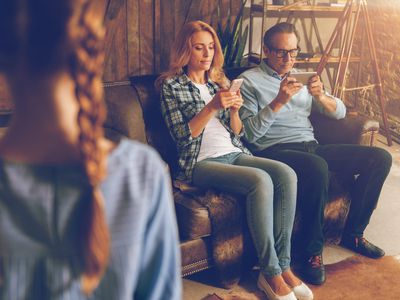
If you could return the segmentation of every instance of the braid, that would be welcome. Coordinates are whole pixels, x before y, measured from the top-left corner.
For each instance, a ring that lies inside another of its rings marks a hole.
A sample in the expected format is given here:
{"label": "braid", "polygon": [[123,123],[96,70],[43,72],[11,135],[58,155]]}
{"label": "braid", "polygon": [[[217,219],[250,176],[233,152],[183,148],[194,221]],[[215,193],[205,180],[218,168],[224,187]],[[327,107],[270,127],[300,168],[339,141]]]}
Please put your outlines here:
{"label": "braid", "polygon": [[104,58],[103,45],[104,32],[103,28],[92,21],[91,17],[88,13],[91,0],[83,0],[83,4],[77,27],[73,33],[77,36],[77,46],[72,58],[71,68],[76,85],[76,96],[79,103],[78,123],[81,131],[79,140],[83,165],[92,191],[92,198],[89,207],[87,220],[82,222],[83,228],[81,237],[84,256],[84,269],[82,277],[82,291],[89,295],[98,285],[107,265],[109,255],[110,239],[108,227],[105,220],[104,203],[102,195],[99,189],[99,185],[106,173],[106,152],[99,146],[103,135],[103,124],[106,114],[104,104],[101,77]]}
{"label": "braid", "polygon": [[[91,200],[88,204],[87,217],[82,223],[81,240],[84,266],[81,280],[83,293],[90,294],[98,285],[107,265],[109,255],[110,239],[108,227],[106,223],[103,198],[98,186],[106,174],[106,151],[100,145],[103,135],[103,124],[106,113],[103,101],[103,94],[101,78],[104,58],[103,43],[104,38],[103,17],[102,12],[93,9],[104,8],[102,2],[94,0],[68,0],[64,1],[44,0],[40,1],[8,0],[0,4],[0,34],[2,38],[0,44],[0,69],[8,71],[14,69],[21,57],[26,57],[31,71],[35,74],[49,74],[65,66],[67,58],[76,87],[75,91],[77,100],[79,104],[78,123],[81,130],[79,140],[82,162],[91,190]],[[27,22],[21,22],[21,14]],[[30,51],[22,52],[26,48]]]}

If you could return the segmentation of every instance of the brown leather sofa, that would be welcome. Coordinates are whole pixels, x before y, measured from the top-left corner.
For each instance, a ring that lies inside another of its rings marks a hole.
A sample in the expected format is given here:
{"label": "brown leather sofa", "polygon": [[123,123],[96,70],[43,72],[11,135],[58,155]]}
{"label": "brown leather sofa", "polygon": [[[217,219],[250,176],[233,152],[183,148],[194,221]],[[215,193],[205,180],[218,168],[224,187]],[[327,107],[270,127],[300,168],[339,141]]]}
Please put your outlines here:
{"label": "brown leather sofa", "polygon": [[[256,260],[254,251],[247,230],[243,205],[244,199],[210,190],[205,191],[174,185],[173,190],[181,244],[182,262],[182,277],[214,266],[223,286],[228,287],[237,281],[243,268],[251,266]],[[105,125],[106,135],[111,139],[116,139],[122,135],[149,144],[156,148],[173,173],[176,168],[176,148],[168,132],[161,115],[159,101],[159,95],[153,86],[157,75],[133,76],[129,81],[110,84],[105,84],[105,97],[108,108],[108,117]],[[360,116],[350,116],[338,121],[334,121],[318,116],[313,116],[312,120],[318,140],[322,143],[353,143],[370,145],[374,144],[374,137],[379,128],[379,123]],[[342,178],[332,173],[330,184],[330,200],[325,211],[325,237],[332,242],[338,242],[347,215],[349,204],[349,197],[347,192],[352,183],[353,178]],[[230,78],[235,78],[242,70],[237,69],[226,72]],[[301,221],[301,217],[296,217],[296,221]]]}

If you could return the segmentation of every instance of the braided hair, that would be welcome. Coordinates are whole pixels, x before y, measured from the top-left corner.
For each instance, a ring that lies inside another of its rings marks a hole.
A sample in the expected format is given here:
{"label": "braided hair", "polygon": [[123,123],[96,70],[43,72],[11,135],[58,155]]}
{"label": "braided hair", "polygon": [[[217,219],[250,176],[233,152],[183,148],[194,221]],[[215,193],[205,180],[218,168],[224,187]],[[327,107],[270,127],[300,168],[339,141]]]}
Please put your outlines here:
{"label": "braided hair", "polygon": [[92,191],[92,199],[87,220],[84,224],[82,239],[85,266],[82,278],[82,285],[84,293],[90,293],[98,284],[104,272],[108,260],[110,239],[107,225],[105,221],[103,198],[98,186],[106,174],[106,154],[99,144],[104,135],[102,126],[106,116],[106,110],[103,102],[102,75],[102,69],[104,58],[103,46],[104,32],[103,28],[92,21],[92,15],[88,13],[91,0],[84,0],[75,32],[77,37],[77,46],[71,59],[71,71],[76,83],[75,93],[79,104],[78,123],[81,130],[79,140],[82,160]]}
{"label": "braided hair", "polygon": [[25,59],[29,68],[37,74],[52,72],[64,67],[68,67],[75,82],[75,90],[76,98],[79,104],[78,123],[80,130],[79,143],[81,154],[81,161],[88,180],[91,191],[91,200],[85,213],[86,218],[82,222],[82,227],[80,239],[83,265],[81,280],[83,293],[89,294],[97,287],[104,273],[108,262],[110,243],[109,229],[106,223],[103,198],[99,186],[106,173],[106,161],[107,153],[101,145],[103,134],[102,125],[106,115],[105,106],[103,102],[102,77],[102,70],[104,57],[103,44],[104,37],[103,16],[95,10],[101,1],[91,0],[38,0],[34,1],[24,0],[3,0],[0,12],[0,35],[2,39],[0,46],[0,70],[11,73],[21,57]]}

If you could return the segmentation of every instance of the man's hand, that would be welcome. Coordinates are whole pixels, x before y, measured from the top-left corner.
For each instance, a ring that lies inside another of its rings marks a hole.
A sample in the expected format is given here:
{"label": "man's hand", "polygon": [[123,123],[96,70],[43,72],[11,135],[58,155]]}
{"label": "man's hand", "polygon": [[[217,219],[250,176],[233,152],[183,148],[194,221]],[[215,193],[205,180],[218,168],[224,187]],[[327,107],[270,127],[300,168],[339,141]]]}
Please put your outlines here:
{"label": "man's hand", "polygon": [[289,76],[287,77],[281,81],[280,88],[277,97],[269,104],[270,108],[274,111],[278,111],[282,106],[289,102],[292,97],[299,92],[302,87],[303,87],[302,83],[296,81],[296,79],[292,77]]}
{"label": "man's hand", "polygon": [[327,112],[335,112],[337,107],[336,101],[331,97],[326,95],[325,93],[323,84],[320,79],[319,75],[316,75],[311,78],[310,79],[307,86],[309,92],[313,97],[316,101],[318,101]]}
{"label": "man's hand", "polygon": [[324,86],[321,80],[320,79],[319,75],[314,75],[316,76],[311,77],[308,83],[307,87],[309,92],[315,99],[319,101],[321,97],[325,95],[324,88]]}

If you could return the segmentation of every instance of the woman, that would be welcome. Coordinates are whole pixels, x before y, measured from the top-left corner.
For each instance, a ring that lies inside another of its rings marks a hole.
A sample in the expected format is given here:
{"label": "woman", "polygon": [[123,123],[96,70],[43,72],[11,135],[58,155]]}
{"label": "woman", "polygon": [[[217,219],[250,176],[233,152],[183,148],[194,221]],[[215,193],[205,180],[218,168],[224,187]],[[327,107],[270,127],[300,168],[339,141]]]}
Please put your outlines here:
{"label": "woman", "polygon": [[105,112],[102,96],[101,76],[103,57],[102,1],[88,0],[45,0],[39,1],[5,0],[0,3],[0,71],[5,73],[15,105],[12,122],[0,144],[0,299],[117,299],[181,299],[179,250],[168,177],[163,164],[155,152],[143,145],[127,140],[114,144],[104,139],[102,128]]}
{"label": "woman", "polygon": [[284,164],[275,161],[253,157],[241,143],[242,125],[238,112],[243,102],[239,92],[231,92],[226,89],[228,81],[222,70],[223,58],[221,47],[215,32],[207,23],[196,21],[184,25],[172,48],[169,70],[160,76],[156,84],[161,86],[161,103],[163,115],[172,137],[177,144],[180,172],[177,176],[178,179],[191,182],[196,186],[204,188],[213,188],[247,196],[247,215],[248,223],[258,255],[261,272],[257,283],[270,299],[308,299],[313,298],[311,290],[294,275],[290,269],[290,240],[294,217],[297,179],[293,170]]}

